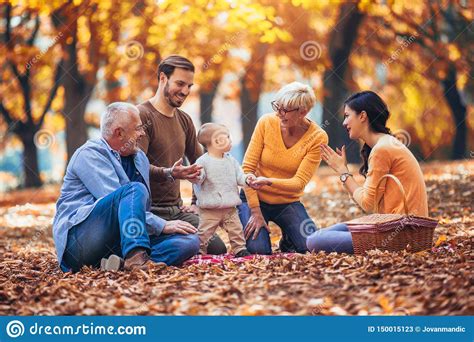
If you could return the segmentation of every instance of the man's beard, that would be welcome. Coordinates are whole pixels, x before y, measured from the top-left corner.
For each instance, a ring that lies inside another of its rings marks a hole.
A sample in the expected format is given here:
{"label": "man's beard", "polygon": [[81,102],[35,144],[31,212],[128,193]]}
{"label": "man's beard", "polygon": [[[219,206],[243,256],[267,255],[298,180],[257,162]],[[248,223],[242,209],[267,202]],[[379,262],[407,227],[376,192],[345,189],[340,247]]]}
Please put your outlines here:
{"label": "man's beard", "polygon": [[[169,84],[166,84],[164,88],[164,96],[169,105],[175,108],[179,108],[182,104],[182,101],[181,103],[174,101],[173,102],[172,96],[169,91]],[[183,101],[184,103],[184,99],[187,97],[184,97]]]}

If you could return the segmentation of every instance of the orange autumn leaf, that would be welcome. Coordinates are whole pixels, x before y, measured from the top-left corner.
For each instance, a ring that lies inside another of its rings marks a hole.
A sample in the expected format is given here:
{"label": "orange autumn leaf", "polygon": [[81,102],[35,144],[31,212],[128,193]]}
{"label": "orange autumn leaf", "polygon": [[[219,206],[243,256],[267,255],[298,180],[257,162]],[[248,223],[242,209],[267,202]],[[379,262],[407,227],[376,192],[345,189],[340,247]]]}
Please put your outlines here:
{"label": "orange autumn leaf", "polygon": [[379,304],[385,313],[389,314],[393,312],[393,307],[390,303],[387,297],[386,297],[382,295],[379,299]]}
{"label": "orange autumn leaf", "polygon": [[435,244],[436,248],[437,247],[442,244],[442,243],[447,241],[447,239],[446,235],[440,235]]}

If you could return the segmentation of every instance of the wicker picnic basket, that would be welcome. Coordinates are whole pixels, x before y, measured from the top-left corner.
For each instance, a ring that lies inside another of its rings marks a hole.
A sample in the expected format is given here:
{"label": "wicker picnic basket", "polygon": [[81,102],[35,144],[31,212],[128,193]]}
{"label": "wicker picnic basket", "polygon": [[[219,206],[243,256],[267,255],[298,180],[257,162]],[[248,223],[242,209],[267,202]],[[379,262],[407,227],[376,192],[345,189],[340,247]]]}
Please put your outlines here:
{"label": "wicker picnic basket", "polygon": [[[350,221],[346,223],[352,236],[354,252],[356,254],[364,254],[368,250],[375,249],[393,251],[399,251],[405,249],[409,251],[416,252],[432,248],[434,230],[439,222],[437,220],[427,217],[414,216],[409,214],[406,199],[406,195],[403,187],[398,178],[390,174],[381,177],[376,187],[375,194],[374,214],[361,217]],[[384,178],[389,178],[394,180],[403,196],[404,207],[405,215],[399,214],[378,214],[379,205],[377,200],[378,190],[381,183]]]}

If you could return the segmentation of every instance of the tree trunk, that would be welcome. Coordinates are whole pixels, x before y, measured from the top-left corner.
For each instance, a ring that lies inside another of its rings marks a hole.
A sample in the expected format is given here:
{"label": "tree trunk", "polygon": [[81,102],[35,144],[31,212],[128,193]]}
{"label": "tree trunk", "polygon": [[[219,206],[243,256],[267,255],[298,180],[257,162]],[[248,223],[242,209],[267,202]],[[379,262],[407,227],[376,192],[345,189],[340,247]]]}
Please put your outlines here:
{"label": "tree trunk", "polygon": [[[86,142],[88,137],[87,128],[84,117],[87,104],[91,96],[95,83],[95,75],[87,79],[87,75],[82,74],[79,70],[78,63],[78,53],[77,49],[78,39],[77,19],[74,17],[69,25],[70,29],[70,38],[64,47],[66,52],[65,65],[65,70],[69,71],[63,76],[63,81],[65,96],[65,102],[63,110],[63,114],[65,118],[66,126],[66,136],[67,156],[69,161],[73,154],[80,146]],[[73,11],[77,11],[76,7]]]}
{"label": "tree trunk", "polygon": [[343,103],[349,94],[349,90],[347,84],[349,64],[349,58],[355,41],[357,37],[357,32],[363,18],[363,14],[357,9],[357,4],[351,3],[345,3],[340,6],[339,18],[330,38],[329,51],[331,63],[331,68],[325,71],[323,85],[324,89],[323,110],[323,122],[328,123],[325,128],[329,138],[329,144],[334,148],[346,145],[347,158],[350,163],[357,163],[360,161],[359,152],[359,145],[357,141],[351,141],[342,125],[342,117]]}
{"label": "tree trunk", "polygon": [[247,70],[241,80],[241,87],[240,100],[242,116],[243,142],[244,152],[247,148],[258,119],[258,104],[263,85],[264,75],[264,69],[268,48],[267,44],[258,43],[253,49]]}
{"label": "tree trunk", "polygon": [[450,63],[446,77],[442,81],[444,92],[444,96],[450,108],[454,121],[456,133],[452,147],[451,158],[453,160],[457,160],[465,158],[467,149],[467,127],[466,123],[467,113],[466,105],[463,101],[461,97],[456,83],[457,79],[457,72],[454,65]]}
{"label": "tree trunk", "polygon": [[[90,98],[96,82],[96,70],[94,69],[88,72],[82,72],[79,70],[78,49],[78,26],[77,21],[81,13],[78,7],[69,2],[56,11],[52,17],[53,23],[57,29],[65,33],[62,43],[62,47],[64,52],[64,70],[67,70],[62,79],[64,90],[65,101],[62,113],[65,119],[66,125],[66,136],[67,156],[69,161],[73,154],[81,145],[85,143],[88,137],[87,128],[84,117],[87,104]],[[92,36],[89,45],[89,53],[92,49],[96,38],[91,26],[89,26]],[[95,67],[99,60],[90,57],[89,61]]]}
{"label": "tree trunk", "polygon": [[89,87],[81,83],[76,83],[73,87],[65,91],[66,99],[63,113],[65,117],[66,127],[66,141],[68,162],[76,150],[87,141],[88,136],[87,131],[87,126],[84,118],[86,107],[92,92]]}
{"label": "tree trunk", "polygon": [[212,122],[213,103],[217,90],[218,86],[218,82],[213,82],[210,89],[202,89],[199,94],[200,98],[200,116],[201,124]]}
{"label": "tree trunk", "polygon": [[35,145],[34,136],[38,129],[31,127],[26,132],[19,134],[19,136],[22,142],[24,147],[23,154],[23,162],[24,184],[24,188],[37,188],[42,186],[42,182],[40,176],[37,151],[37,146]]}

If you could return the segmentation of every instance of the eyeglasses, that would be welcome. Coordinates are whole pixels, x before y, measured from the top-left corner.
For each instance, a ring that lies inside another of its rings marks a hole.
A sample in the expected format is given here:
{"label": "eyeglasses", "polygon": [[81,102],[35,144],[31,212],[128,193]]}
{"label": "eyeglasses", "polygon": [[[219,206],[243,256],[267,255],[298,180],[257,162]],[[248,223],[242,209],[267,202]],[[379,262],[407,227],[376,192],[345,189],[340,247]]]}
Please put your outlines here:
{"label": "eyeglasses", "polygon": [[277,101],[273,101],[271,102],[272,108],[275,112],[280,112],[278,113],[286,114],[295,111],[299,110],[299,108],[297,108],[289,110],[284,108],[277,103]]}

